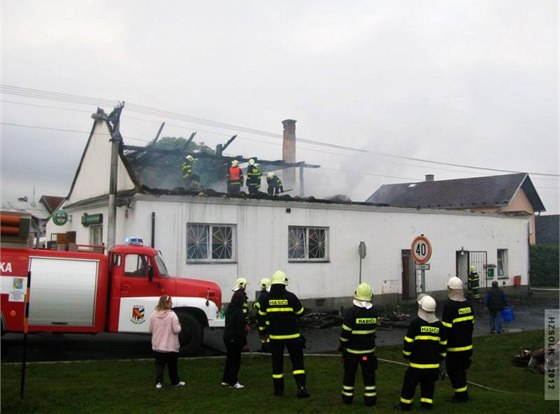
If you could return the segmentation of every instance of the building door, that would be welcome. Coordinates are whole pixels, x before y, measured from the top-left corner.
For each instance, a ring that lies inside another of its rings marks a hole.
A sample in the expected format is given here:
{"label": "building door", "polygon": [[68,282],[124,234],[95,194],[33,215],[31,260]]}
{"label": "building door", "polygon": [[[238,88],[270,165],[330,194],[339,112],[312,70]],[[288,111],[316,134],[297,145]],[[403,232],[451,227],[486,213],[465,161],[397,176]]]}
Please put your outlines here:
{"label": "building door", "polygon": [[476,269],[479,275],[479,283],[480,289],[485,289],[487,286],[487,251],[468,251],[462,250],[456,252],[456,269],[457,275],[466,285],[471,266],[475,266]]}
{"label": "building door", "polygon": [[410,250],[401,250],[402,266],[402,299],[408,299],[415,298],[417,294],[416,287],[416,275],[415,268],[411,252]]}

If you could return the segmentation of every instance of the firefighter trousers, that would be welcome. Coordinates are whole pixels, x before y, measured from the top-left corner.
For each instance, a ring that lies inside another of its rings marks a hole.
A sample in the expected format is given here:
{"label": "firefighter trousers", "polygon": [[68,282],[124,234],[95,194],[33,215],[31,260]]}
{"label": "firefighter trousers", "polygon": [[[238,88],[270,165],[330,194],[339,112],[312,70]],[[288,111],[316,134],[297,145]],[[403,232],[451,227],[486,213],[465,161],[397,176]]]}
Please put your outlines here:
{"label": "firefighter trousers", "polygon": [[292,366],[292,370],[295,381],[298,388],[303,387],[305,388],[306,376],[304,366],[304,362],[302,341],[299,337],[297,338],[284,340],[270,339],[270,349],[272,361],[272,372],[274,391],[275,395],[283,395],[284,389],[284,370],[283,368],[284,362],[283,355],[285,347],[289,354]]}
{"label": "firefighter trousers", "polygon": [[458,401],[467,401],[468,399],[467,377],[466,370],[471,366],[470,354],[456,355],[452,352],[447,352],[446,361],[446,371],[455,392],[454,399]]}
{"label": "firefighter trousers", "polygon": [[439,369],[422,369],[409,367],[405,373],[401,394],[400,402],[401,410],[411,410],[416,387],[420,383],[421,398],[420,399],[422,407],[429,409],[433,406],[433,398],[435,387],[435,383],[439,377]]}
{"label": "firefighter trousers", "polygon": [[344,359],[344,373],[342,391],[342,402],[349,405],[353,402],[355,391],[355,380],[358,368],[361,368],[364,387],[364,404],[367,406],[373,406],[376,402],[376,381],[375,372],[377,368],[377,358],[373,353],[365,354],[356,354],[345,352],[343,357]]}

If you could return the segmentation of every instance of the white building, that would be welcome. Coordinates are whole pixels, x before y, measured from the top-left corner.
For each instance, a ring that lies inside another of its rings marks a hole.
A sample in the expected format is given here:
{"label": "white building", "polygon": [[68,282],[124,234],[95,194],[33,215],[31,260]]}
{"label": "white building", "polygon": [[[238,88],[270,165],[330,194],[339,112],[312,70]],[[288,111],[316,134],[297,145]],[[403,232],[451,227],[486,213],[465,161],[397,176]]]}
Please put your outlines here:
{"label": "white building", "polygon": [[[331,308],[346,304],[360,281],[371,283],[375,295],[383,295],[384,299],[413,298],[421,291],[432,292],[443,291],[449,277],[458,275],[465,280],[469,265],[475,264],[481,276],[482,288],[497,278],[503,286],[528,285],[530,220],[528,215],[505,216],[495,213],[380,207],[365,204],[285,197],[228,197],[222,194],[191,193],[145,188],[121,150],[118,160],[116,239],[120,243],[128,236],[137,236],[162,251],[171,274],[214,280],[222,287],[226,303],[235,278],[243,276],[249,280],[249,290],[258,290],[259,280],[279,269],[285,271],[289,279],[289,288],[310,306]],[[96,119],[64,208],[70,219],[61,227],[49,222],[46,234],[69,232],[78,244],[100,244],[108,241],[109,193],[112,125],[104,119]],[[416,270],[412,259],[411,244],[420,234],[429,239],[432,251],[428,270]],[[362,259],[358,253],[361,241],[367,248],[367,254]],[[493,278],[487,277],[487,270],[497,267]]]}

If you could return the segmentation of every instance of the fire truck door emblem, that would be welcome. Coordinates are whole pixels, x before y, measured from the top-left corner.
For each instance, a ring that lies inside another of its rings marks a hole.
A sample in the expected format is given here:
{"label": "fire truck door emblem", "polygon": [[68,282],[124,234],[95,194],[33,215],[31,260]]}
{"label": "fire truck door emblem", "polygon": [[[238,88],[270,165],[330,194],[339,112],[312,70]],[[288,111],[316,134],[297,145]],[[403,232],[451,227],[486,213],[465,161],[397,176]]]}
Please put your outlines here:
{"label": "fire truck door emblem", "polygon": [[145,322],[145,309],[143,305],[134,305],[132,309],[132,313],[131,322],[135,324],[141,324]]}

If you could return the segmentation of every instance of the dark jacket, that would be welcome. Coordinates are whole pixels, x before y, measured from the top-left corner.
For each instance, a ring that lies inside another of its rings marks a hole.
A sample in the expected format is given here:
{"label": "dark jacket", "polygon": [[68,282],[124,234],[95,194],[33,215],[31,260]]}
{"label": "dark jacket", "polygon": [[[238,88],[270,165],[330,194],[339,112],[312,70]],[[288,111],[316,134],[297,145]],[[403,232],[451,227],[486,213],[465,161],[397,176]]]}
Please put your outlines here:
{"label": "dark jacket", "polygon": [[471,303],[468,300],[464,301],[455,301],[448,299],[444,305],[442,317],[442,323],[446,329],[446,335],[448,340],[447,347],[448,354],[469,358],[472,354],[472,336],[474,325],[474,315]]}
{"label": "dark jacket", "polygon": [[505,295],[503,291],[497,286],[493,286],[487,293],[485,303],[489,311],[492,312],[501,311],[507,304],[507,300]]}
{"label": "dark jacket", "polygon": [[239,290],[233,294],[231,301],[227,308],[225,315],[225,325],[223,337],[224,340],[230,342],[244,342],[246,319],[243,311],[244,297],[243,293]]}
{"label": "dark jacket", "polygon": [[403,357],[408,359],[410,368],[425,369],[438,369],[440,365],[440,361],[446,356],[446,331],[441,321],[430,323],[418,317],[411,322],[408,328],[403,345]]}
{"label": "dark jacket", "polygon": [[368,309],[354,305],[346,313],[343,323],[340,338],[340,342],[345,351],[354,354],[370,354],[375,352],[375,347],[376,329],[378,318],[377,312],[374,306]]}
{"label": "dark jacket", "polygon": [[285,286],[281,284],[272,284],[268,297],[259,300],[259,315],[269,321],[265,332],[268,333],[271,340],[282,340],[299,338],[301,336],[297,324],[297,318],[303,314],[304,308],[296,295],[291,292],[287,291]]}

